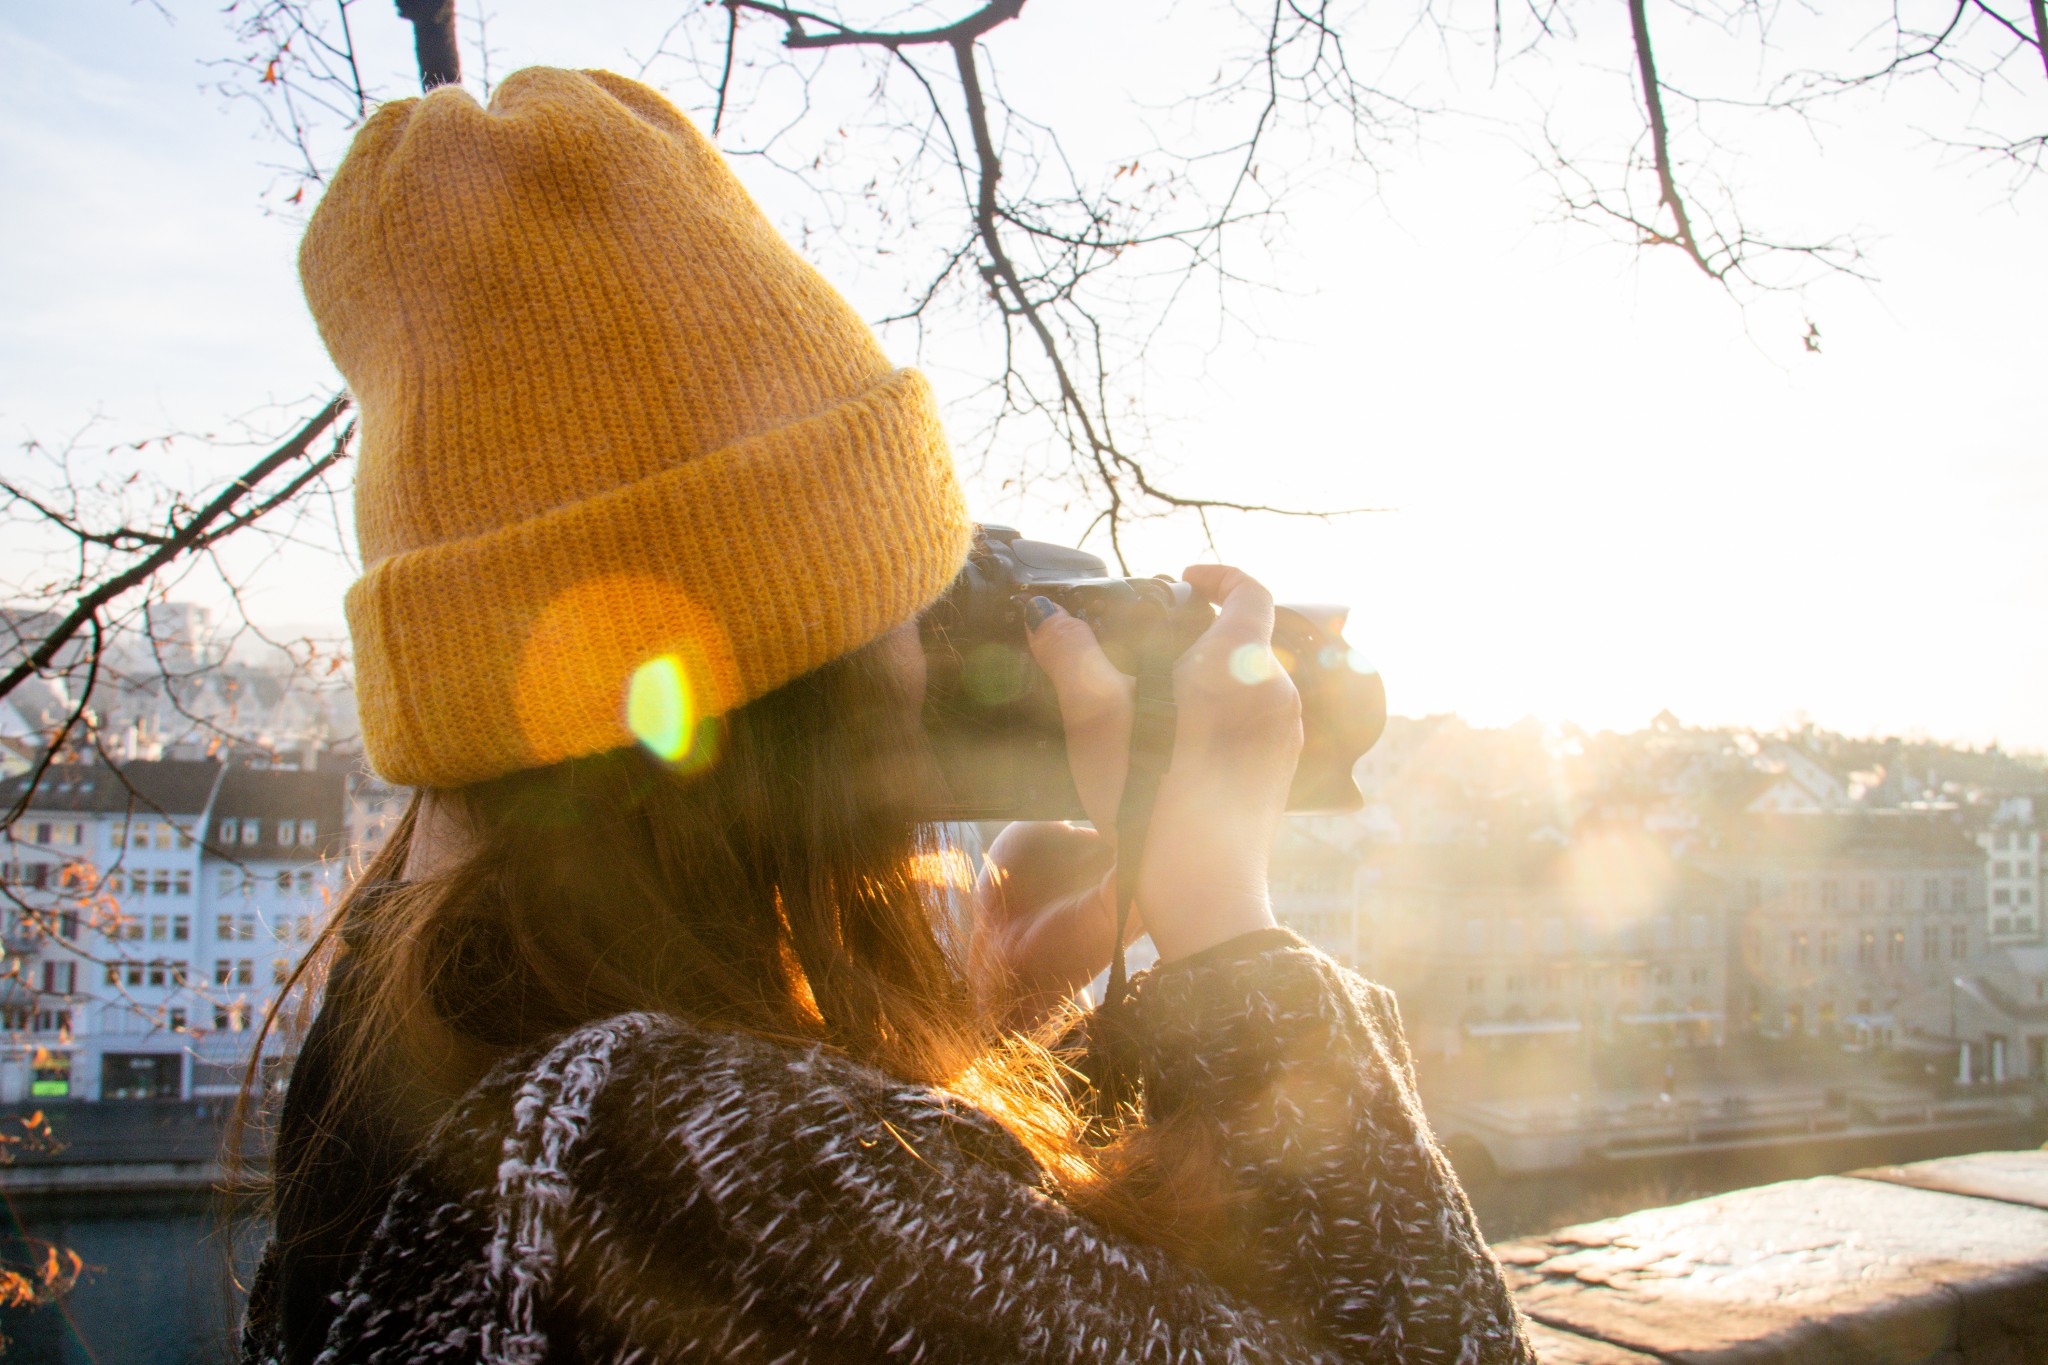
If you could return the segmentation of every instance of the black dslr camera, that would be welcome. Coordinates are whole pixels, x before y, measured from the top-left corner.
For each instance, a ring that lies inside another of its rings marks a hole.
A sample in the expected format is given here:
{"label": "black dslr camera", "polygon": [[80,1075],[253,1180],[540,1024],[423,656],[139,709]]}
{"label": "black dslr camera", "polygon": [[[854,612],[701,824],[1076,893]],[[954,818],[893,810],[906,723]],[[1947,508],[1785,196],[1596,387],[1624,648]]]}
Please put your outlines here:
{"label": "black dslr camera", "polygon": [[[1090,624],[1111,660],[1135,674],[1139,645],[1175,658],[1208,628],[1216,612],[1186,585],[1168,578],[1111,578],[1103,561],[1080,550],[1022,539],[1009,527],[980,526],[969,561],[945,595],[920,621],[927,662],[926,725],[948,794],[940,819],[1085,819],[1068,767],[1062,724],[1054,690],[1029,653],[1024,605],[1031,596],[1045,596]],[[1289,809],[1355,809],[1362,803],[1351,769],[1385,728],[1385,692],[1377,672],[1342,638],[1343,608],[1284,606],[1276,608],[1273,651],[1294,681],[1302,701],[1304,744],[1289,801]]]}

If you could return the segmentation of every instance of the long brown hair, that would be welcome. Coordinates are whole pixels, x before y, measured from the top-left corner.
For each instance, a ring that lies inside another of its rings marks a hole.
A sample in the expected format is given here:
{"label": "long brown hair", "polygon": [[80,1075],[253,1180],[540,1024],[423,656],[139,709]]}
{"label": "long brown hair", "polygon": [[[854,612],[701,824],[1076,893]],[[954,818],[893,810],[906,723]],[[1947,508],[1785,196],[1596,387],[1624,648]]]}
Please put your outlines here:
{"label": "long brown hair", "polygon": [[[790,1042],[820,1043],[911,1082],[948,1088],[981,1105],[1034,1150],[1069,1203],[1097,1221],[1204,1261],[1225,1201],[1203,1132],[1108,1122],[1090,1113],[1043,1037],[1021,1038],[980,1012],[961,966],[942,944],[943,891],[928,870],[946,866],[916,814],[933,778],[915,702],[884,648],[870,645],[736,711],[699,739],[714,755],[680,766],[638,749],[600,754],[443,793],[468,844],[450,869],[397,886],[418,822],[418,801],[346,898],[300,971],[316,981],[348,954],[352,1001],[329,1110],[375,1108],[398,1133],[419,1135],[499,1058],[587,1022],[645,1009]],[[361,1128],[330,1112],[312,1116],[320,1133]],[[279,1165],[275,1184],[319,1177]]]}

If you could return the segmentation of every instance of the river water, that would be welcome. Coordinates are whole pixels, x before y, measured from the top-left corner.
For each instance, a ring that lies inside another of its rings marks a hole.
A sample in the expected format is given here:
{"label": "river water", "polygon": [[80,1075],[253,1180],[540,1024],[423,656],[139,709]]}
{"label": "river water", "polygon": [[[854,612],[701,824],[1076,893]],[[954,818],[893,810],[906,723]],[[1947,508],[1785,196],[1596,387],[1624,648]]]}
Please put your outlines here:
{"label": "river water", "polygon": [[24,1235],[74,1250],[88,1268],[61,1303],[32,1311],[0,1310],[0,1329],[9,1341],[0,1359],[11,1365],[212,1365],[233,1360],[231,1324],[240,1318],[242,1297],[234,1282],[247,1279],[262,1227],[232,1220],[206,1195],[178,1196],[17,1200],[10,1205],[5,1248],[9,1264],[19,1264]]}

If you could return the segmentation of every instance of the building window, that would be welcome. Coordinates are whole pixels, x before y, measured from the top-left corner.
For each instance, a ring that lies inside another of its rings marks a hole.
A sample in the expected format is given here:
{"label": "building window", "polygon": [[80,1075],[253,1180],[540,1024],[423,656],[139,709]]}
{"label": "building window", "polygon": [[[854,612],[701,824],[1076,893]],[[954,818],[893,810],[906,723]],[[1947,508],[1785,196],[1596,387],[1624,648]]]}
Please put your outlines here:
{"label": "building window", "polygon": [[1690,984],[1697,985],[1705,984],[1710,980],[1711,972],[1709,968],[1704,966],[1695,966],[1690,969]]}
{"label": "building window", "polygon": [[1876,931],[1865,929],[1860,933],[1858,961],[1861,966],[1874,966],[1876,959]]}
{"label": "building window", "polygon": [[155,846],[158,851],[169,851],[175,846],[176,831],[171,824],[159,822],[155,827]]}
{"label": "building window", "polygon": [[292,964],[289,959],[280,957],[273,960],[273,984],[282,985],[288,980],[292,969]]}
{"label": "building window", "polygon": [[1956,925],[1951,927],[1950,957],[1954,959],[1962,959],[1968,957],[1968,931],[1966,925]]}
{"label": "building window", "polygon": [[2003,886],[1993,889],[1992,898],[1992,904],[2002,906],[2011,904],[2011,891]]}
{"label": "building window", "polygon": [[2023,886],[2016,891],[2016,903],[2023,906],[2032,904],[2032,894],[2031,889]]}
{"label": "building window", "polygon": [[182,896],[191,894],[192,888],[192,879],[190,870],[177,870],[174,877],[174,893]]}
{"label": "building window", "polygon": [[1744,902],[1745,908],[1759,908],[1762,903],[1762,881],[1757,878],[1750,878],[1745,880],[1744,887]]}
{"label": "building window", "polygon": [[1993,933],[2003,935],[2011,932],[2011,920],[2009,916],[2000,916],[1993,921]]}
{"label": "building window", "polygon": [[239,919],[239,940],[246,942],[254,942],[256,938],[256,917],[252,914],[242,914]]}
{"label": "building window", "polygon": [[1484,992],[1485,986],[1485,979],[1483,975],[1474,974],[1467,977],[1465,987],[1468,994],[1480,994]]}
{"label": "building window", "polygon": [[1858,882],[1857,898],[1858,908],[1866,911],[1875,909],[1876,903],[1876,886],[1874,880],[1864,879]]}
{"label": "building window", "polygon": [[151,876],[151,894],[160,896],[171,894],[172,890],[172,877],[169,869],[154,869]]}
{"label": "building window", "polygon": [[259,842],[261,834],[261,821],[252,818],[242,820],[241,825],[241,843],[245,846],[253,846]]}
{"label": "building window", "polygon": [[317,822],[313,820],[300,820],[298,824],[298,843],[304,847],[312,847],[317,844],[318,836],[318,829]]}
{"label": "building window", "polygon": [[1923,883],[1922,908],[1931,910],[1940,908],[1940,881],[1936,878],[1926,878]]}
{"label": "building window", "polygon": [[143,984],[144,970],[143,964],[138,961],[129,961],[124,963],[126,984],[131,987],[136,987]]}
{"label": "building window", "polygon": [[1940,954],[1940,929],[1936,926],[1924,926],[1923,931],[1923,949],[1922,956],[1924,961],[1937,961]]}
{"label": "building window", "polygon": [[314,883],[314,875],[310,869],[302,869],[297,874],[297,888],[301,895],[308,895],[313,891]]}
{"label": "building window", "polygon": [[1891,910],[1902,910],[1906,908],[1906,882],[1904,878],[1891,878],[1887,884],[1886,907]]}
{"label": "building window", "polygon": [[1805,965],[1808,960],[1808,935],[1804,932],[1798,932],[1792,935],[1790,955],[1792,965]]}
{"label": "building window", "polygon": [[1992,873],[1995,878],[2008,878],[2012,876],[2012,866],[2009,861],[2001,860],[1994,863]]}
{"label": "building window", "polygon": [[1838,959],[1838,931],[1831,929],[1821,930],[1819,958],[1822,965],[1833,965]]}
{"label": "building window", "polygon": [[1905,948],[1905,932],[1900,929],[1893,929],[1887,944],[1887,965],[1898,966],[1904,965],[1906,959]]}
{"label": "building window", "polygon": [[221,914],[217,916],[216,929],[216,941],[235,941],[234,917],[230,914]]}
{"label": "building window", "polygon": [[253,984],[253,959],[241,959],[236,963],[235,984],[248,985]]}
{"label": "building window", "polygon": [[291,870],[287,869],[277,872],[274,879],[276,888],[280,893],[289,894],[292,888],[293,876]]}
{"label": "building window", "polygon": [[1841,901],[1839,881],[1831,878],[1822,883],[1821,894],[1821,906],[1824,910],[1839,909]]}
{"label": "building window", "polygon": [[216,959],[214,966],[214,980],[216,985],[224,985],[229,982],[232,972],[232,965],[230,961],[225,959]]}
{"label": "building window", "polygon": [[188,1027],[188,1018],[187,1009],[180,1007],[169,1009],[168,1016],[168,1026],[172,1032],[184,1032]]}
{"label": "building window", "polygon": [[147,974],[147,984],[152,987],[163,987],[166,983],[166,964],[160,960],[149,963]]}
{"label": "building window", "polygon": [[149,940],[156,942],[162,942],[167,940],[169,929],[169,916],[165,914],[155,914],[150,917],[149,926]]}
{"label": "building window", "polygon": [[176,942],[188,942],[191,934],[191,916],[186,914],[180,914],[173,917],[172,928],[172,940]]}
{"label": "building window", "polygon": [[2032,863],[2027,860],[2021,860],[2016,865],[2016,876],[2023,878],[2027,878],[2033,875]]}

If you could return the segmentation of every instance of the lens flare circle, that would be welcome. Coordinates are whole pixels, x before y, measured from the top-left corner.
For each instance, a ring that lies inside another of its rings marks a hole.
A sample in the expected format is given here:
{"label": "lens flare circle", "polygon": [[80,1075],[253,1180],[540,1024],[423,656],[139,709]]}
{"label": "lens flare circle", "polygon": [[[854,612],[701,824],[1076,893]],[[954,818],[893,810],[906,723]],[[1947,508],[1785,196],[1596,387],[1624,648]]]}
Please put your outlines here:
{"label": "lens flare circle", "polygon": [[671,764],[687,757],[695,739],[699,718],[697,702],[692,694],[688,672],[679,656],[667,653],[642,663],[630,677],[627,702],[627,726],[641,745]]}
{"label": "lens flare circle", "polygon": [[1229,672],[1236,681],[1248,686],[1260,684],[1271,680],[1281,672],[1281,664],[1270,646],[1258,643],[1246,643],[1233,650],[1229,659]]}

